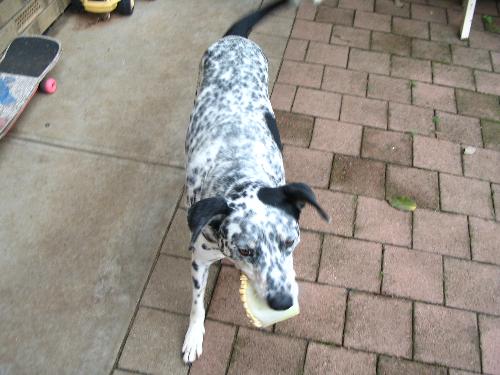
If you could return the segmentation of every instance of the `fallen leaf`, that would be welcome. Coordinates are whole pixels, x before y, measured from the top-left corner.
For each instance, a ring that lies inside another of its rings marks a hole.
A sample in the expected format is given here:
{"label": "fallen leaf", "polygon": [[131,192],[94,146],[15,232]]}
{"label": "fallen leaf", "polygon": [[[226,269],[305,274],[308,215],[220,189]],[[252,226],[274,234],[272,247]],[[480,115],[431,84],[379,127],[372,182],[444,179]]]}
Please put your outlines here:
{"label": "fallen leaf", "polygon": [[416,208],[416,202],[412,199],[408,197],[404,196],[394,196],[396,197],[391,197],[389,200],[389,204],[393,207],[400,210],[407,211],[414,211]]}

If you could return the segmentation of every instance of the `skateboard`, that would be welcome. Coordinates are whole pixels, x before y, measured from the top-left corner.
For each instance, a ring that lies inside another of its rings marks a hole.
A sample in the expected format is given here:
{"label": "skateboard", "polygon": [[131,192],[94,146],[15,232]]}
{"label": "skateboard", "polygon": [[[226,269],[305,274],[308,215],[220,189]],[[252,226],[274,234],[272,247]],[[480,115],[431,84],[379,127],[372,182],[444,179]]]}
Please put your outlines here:
{"label": "skateboard", "polygon": [[57,85],[55,80],[47,77],[48,72],[54,67],[60,57],[61,49],[60,43],[56,40],[45,36],[24,36],[14,39],[5,52],[0,62],[0,139],[7,134],[38,89],[49,94],[56,91]]}

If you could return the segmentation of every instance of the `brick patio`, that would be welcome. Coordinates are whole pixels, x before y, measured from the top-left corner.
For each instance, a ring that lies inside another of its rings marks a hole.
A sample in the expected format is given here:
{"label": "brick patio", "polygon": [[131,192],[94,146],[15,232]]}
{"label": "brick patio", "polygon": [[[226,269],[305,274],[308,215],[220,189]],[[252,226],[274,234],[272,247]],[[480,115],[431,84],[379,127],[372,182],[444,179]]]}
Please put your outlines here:
{"label": "brick patio", "polygon": [[[207,295],[208,307],[204,353],[189,371],[181,362],[179,354],[189,314],[190,289],[188,235],[184,203],[180,202],[116,364],[127,373],[200,374],[450,374],[500,374],[500,72],[500,35],[485,32],[480,18],[484,13],[499,18],[500,2],[479,0],[470,40],[462,43],[457,36],[462,11],[459,0],[418,0],[397,8],[390,0],[325,0],[318,9],[305,2],[296,14],[288,9],[272,16],[252,34],[271,57],[272,80],[276,77],[272,97],[283,142],[288,181],[303,181],[313,186],[322,205],[332,214],[332,225],[324,224],[309,207],[301,217],[302,241],[294,256],[300,287],[301,315],[265,331],[256,330],[248,323],[238,298],[238,271],[226,263],[213,267]],[[413,213],[396,211],[385,200],[396,195],[408,195],[415,199],[419,208]],[[466,145],[478,148],[472,155],[463,155]]]}

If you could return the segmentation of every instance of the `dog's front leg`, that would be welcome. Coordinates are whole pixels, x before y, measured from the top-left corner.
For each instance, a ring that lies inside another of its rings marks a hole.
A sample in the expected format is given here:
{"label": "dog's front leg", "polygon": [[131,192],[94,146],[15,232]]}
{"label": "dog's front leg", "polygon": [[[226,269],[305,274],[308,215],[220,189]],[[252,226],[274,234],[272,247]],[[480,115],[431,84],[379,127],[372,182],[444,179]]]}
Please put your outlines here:
{"label": "dog's front leg", "polygon": [[205,292],[208,276],[209,268],[212,263],[224,257],[220,251],[216,250],[205,250],[199,244],[194,246],[192,257],[192,265],[191,270],[193,286],[192,302],[189,327],[187,331],[182,349],[184,363],[190,364],[200,356],[202,352],[203,337],[205,332],[204,325],[205,316],[204,299]]}

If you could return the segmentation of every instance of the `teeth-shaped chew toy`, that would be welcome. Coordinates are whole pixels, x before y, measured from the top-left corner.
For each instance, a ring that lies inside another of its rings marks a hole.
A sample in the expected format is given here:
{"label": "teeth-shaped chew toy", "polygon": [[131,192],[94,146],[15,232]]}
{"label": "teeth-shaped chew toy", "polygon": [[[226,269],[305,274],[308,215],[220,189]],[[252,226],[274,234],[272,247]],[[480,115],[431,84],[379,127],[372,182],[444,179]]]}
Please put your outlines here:
{"label": "teeth-shaped chew toy", "polygon": [[266,327],[276,323],[290,318],[299,314],[300,312],[299,305],[297,300],[295,297],[293,305],[289,309],[280,311],[272,309],[268,306],[267,302],[259,297],[249,281],[246,275],[241,274],[240,279],[241,282],[240,287],[240,298],[243,303],[246,314],[254,326],[259,327]]}

